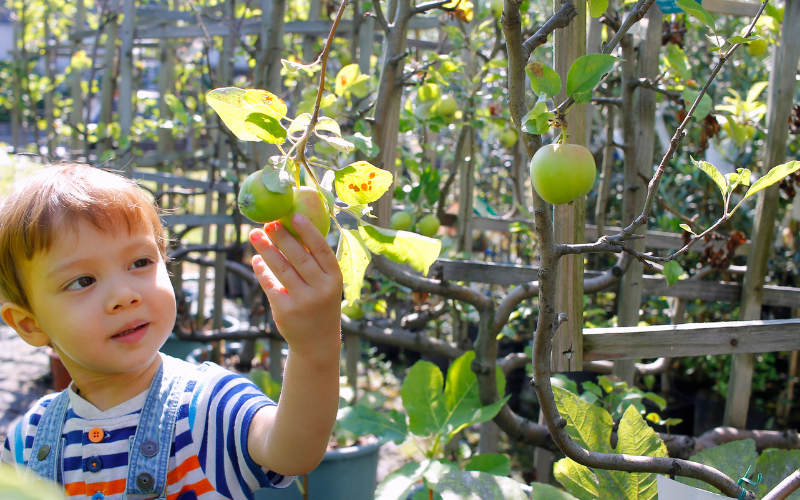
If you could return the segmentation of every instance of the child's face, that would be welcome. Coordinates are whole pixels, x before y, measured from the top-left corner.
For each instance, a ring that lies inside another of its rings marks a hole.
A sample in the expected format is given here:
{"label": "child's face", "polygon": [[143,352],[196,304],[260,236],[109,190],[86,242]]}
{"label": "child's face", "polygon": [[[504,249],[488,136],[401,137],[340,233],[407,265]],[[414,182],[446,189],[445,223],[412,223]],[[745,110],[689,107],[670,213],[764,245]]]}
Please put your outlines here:
{"label": "child's face", "polygon": [[[152,230],[143,229],[129,236],[126,226],[118,229],[115,235],[102,233],[89,223],[80,220],[77,232],[65,231],[48,254],[39,256],[27,265],[32,306],[38,326],[49,339],[74,379],[123,373],[142,368],[151,363],[173,329],[176,318],[175,294]],[[132,332],[119,334],[140,325],[147,325]]]}

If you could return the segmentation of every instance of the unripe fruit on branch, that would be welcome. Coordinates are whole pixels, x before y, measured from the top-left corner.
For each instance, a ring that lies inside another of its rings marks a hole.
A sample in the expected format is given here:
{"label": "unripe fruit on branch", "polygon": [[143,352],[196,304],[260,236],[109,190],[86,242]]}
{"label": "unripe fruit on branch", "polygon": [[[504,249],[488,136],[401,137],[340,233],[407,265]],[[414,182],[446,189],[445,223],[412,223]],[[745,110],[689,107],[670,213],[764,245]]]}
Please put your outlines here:
{"label": "unripe fruit on branch", "polygon": [[440,116],[445,117],[449,117],[455,114],[458,109],[456,99],[452,95],[448,94],[444,94],[437,105],[436,110]]}
{"label": "unripe fruit on branch", "polygon": [[433,214],[429,214],[420,219],[417,225],[420,234],[424,235],[422,236],[432,237],[436,234],[440,226],[440,222],[438,218]]}
{"label": "unripe fruit on branch", "polygon": [[330,229],[330,217],[325,207],[325,204],[316,189],[311,187],[304,186],[300,188],[293,188],[294,196],[294,204],[290,211],[283,217],[279,221],[281,225],[303,244],[302,240],[294,229],[291,223],[291,218],[295,213],[299,213],[307,217],[323,236],[327,236]]}
{"label": "unripe fruit on branch", "polygon": [[518,134],[516,130],[509,128],[503,130],[500,135],[499,140],[501,144],[506,148],[512,148],[517,142],[518,138]]}
{"label": "unripe fruit on branch", "polygon": [[400,211],[393,214],[391,218],[390,223],[391,229],[398,230],[408,230],[411,226],[413,222],[411,215],[407,212],[404,211]]}
{"label": "unripe fruit on branch", "polygon": [[286,215],[292,208],[294,200],[292,189],[288,186],[285,193],[279,193],[268,190],[262,181],[262,171],[260,170],[249,175],[241,185],[238,195],[238,205],[242,214],[255,222],[262,223],[275,221]]}
{"label": "unripe fruit on branch", "polygon": [[596,167],[594,159],[589,150],[582,146],[570,144],[549,144],[539,149],[534,155],[530,163],[530,173],[533,186],[540,197],[549,203],[556,205],[567,203],[577,198],[585,196],[591,189],[596,176]]}
{"label": "unripe fruit on branch", "polygon": [[365,314],[359,302],[356,302],[352,305],[348,305],[346,300],[342,302],[341,307],[341,311],[352,320],[357,321],[363,319]]}

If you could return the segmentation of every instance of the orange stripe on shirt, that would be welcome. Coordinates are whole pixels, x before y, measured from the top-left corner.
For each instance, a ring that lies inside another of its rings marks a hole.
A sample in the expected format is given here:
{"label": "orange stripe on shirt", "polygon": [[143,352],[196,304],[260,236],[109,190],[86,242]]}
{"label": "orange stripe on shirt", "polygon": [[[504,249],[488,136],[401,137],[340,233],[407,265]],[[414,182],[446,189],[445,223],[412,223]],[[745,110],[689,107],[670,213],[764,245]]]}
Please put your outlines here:
{"label": "orange stripe on shirt", "polygon": [[190,485],[186,485],[178,492],[167,496],[167,500],[176,500],[179,496],[187,491],[194,491],[197,497],[199,497],[206,493],[214,490],[213,486],[210,483],[207,478],[203,478],[203,479],[195,483]]}
{"label": "orange stripe on shirt", "polygon": [[177,484],[187,474],[192,471],[201,467],[198,459],[196,455],[192,455],[170,471],[169,471],[167,479],[168,484]]}
{"label": "orange stripe on shirt", "polygon": [[105,482],[91,483],[88,485],[83,482],[75,482],[68,484],[65,488],[67,496],[91,496],[98,492],[108,495],[122,494],[126,489],[126,479],[120,479],[115,481]]}

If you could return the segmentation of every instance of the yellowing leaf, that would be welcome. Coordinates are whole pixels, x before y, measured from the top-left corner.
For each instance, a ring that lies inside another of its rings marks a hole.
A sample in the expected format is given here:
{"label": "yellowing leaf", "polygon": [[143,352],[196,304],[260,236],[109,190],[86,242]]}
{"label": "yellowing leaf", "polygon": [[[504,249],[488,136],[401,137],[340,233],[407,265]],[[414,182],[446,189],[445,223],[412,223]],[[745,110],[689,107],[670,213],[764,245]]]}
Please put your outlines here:
{"label": "yellowing leaf", "polygon": [[351,306],[360,297],[365,271],[371,259],[371,255],[361,236],[357,230],[350,230],[344,229],[341,234],[339,244],[337,250],[337,257],[344,281],[344,288],[345,298]]}
{"label": "yellowing leaf", "polygon": [[213,89],[207,95],[207,102],[217,113],[225,124],[238,139],[245,141],[261,141],[262,139],[248,129],[245,123],[248,116],[253,112],[259,112],[276,116],[277,119],[284,117],[287,109],[285,103],[274,95],[266,91],[252,89],[248,90],[232,87]]}
{"label": "yellowing leaf", "polygon": [[358,64],[354,63],[343,67],[336,75],[334,92],[337,96],[341,97],[349,87],[355,83],[357,79],[361,74]]}
{"label": "yellowing leaf", "polygon": [[395,262],[408,265],[426,275],[430,267],[437,259],[441,250],[441,241],[414,233],[405,231],[398,231],[365,224],[359,227],[359,232],[371,252],[383,255]]}
{"label": "yellowing leaf", "polygon": [[334,119],[327,117],[319,117],[317,124],[315,128],[315,131],[319,137],[323,137],[318,132],[322,131],[326,131],[331,133],[338,137],[341,137],[341,130],[339,125]]}
{"label": "yellowing leaf", "polygon": [[377,200],[391,187],[393,180],[392,174],[376,167],[365,161],[358,161],[340,170],[335,173],[335,185],[337,194],[342,201],[349,205],[357,205],[370,203]]}

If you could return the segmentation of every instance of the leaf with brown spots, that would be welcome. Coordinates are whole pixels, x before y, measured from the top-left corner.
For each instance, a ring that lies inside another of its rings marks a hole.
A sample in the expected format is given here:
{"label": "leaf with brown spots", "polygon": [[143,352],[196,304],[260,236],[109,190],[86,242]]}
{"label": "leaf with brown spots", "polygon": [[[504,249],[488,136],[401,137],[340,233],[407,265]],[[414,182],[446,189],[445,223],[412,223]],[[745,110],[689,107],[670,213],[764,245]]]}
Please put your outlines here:
{"label": "leaf with brown spots", "polygon": [[392,174],[376,167],[365,161],[358,161],[336,172],[334,184],[339,198],[348,205],[362,205],[376,201],[391,187],[393,180]]}

